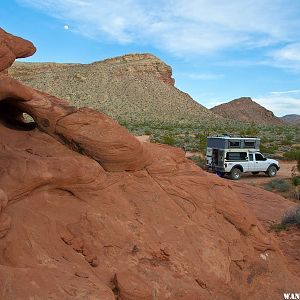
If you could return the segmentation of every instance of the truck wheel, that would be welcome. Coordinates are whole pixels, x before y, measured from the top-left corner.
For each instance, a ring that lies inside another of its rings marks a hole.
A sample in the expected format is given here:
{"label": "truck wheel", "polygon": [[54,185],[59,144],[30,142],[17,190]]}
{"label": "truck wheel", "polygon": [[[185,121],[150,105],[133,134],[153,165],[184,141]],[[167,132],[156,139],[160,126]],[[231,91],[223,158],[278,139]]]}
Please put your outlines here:
{"label": "truck wheel", "polygon": [[256,171],[251,173],[254,175],[260,174],[258,173],[260,172]]}
{"label": "truck wheel", "polygon": [[270,166],[267,171],[267,175],[270,177],[272,177],[276,176],[277,172],[277,168],[274,166]]}
{"label": "truck wheel", "polygon": [[233,168],[230,173],[230,178],[233,180],[239,180],[241,177],[241,170],[237,168]]}

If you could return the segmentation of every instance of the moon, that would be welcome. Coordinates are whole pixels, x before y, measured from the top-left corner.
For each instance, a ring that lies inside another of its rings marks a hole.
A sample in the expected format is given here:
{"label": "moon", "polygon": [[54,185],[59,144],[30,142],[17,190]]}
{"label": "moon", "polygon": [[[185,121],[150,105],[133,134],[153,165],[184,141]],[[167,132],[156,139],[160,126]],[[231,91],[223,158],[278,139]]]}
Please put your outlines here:
{"label": "moon", "polygon": [[67,30],[69,29],[69,25],[64,25],[64,29]]}

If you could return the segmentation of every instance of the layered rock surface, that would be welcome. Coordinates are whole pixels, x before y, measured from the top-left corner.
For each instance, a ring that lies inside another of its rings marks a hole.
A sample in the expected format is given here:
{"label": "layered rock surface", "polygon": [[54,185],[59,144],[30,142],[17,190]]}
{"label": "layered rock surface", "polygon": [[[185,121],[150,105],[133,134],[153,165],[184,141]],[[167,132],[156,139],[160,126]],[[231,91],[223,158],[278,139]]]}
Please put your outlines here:
{"label": "layered rock surface", "polygon": [[[130,54],[122,56],[104,60],[103,63],[107,63],[113,67],[118,67],[116,74],[119,76],[124,76],[124,73],[127,73],[137,77],[142,76],[145,74],[149,74],[170,85],[174,87],[175,81],[172,77],[172,71],[171,67],[167,65],[155,56],[151,54]],[[99,64],[98,62],[93,64]]]}
{"label": "layered rock surface", "polygon": [[[107,116],[89,109],[76,109],[64,101],[21,85],[3,74],[0,80],[11,80],[13,89],[19,86],[26,91],[25,96],[12,94],[2,98],[0,102],[1,117],[0,132],[0,289],[1,299],[100,299],[105,300],[178,299],[269,299],[280,298],[285,291],[296,291],[299,286],[299,278],[291,273],[277,242],[268,233],[243,201],[252,196],[240,193],[245,187],[233,186],[230,182],[204,172],[190,161],[186,160],[181,150],[164,145],[142,144]],[[29,113],[35,121],[36,128],[28,127],[20,117],[23,111]],[[5,87],[1,86],[1,95],[8,95]]]}

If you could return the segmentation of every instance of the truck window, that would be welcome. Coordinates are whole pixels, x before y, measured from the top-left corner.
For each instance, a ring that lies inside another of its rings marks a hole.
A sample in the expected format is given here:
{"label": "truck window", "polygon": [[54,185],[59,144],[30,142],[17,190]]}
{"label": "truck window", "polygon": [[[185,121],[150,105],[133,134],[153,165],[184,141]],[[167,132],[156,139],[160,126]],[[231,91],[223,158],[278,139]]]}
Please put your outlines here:
{"label": "truck window", "polygon": [[247,160],[247,152],[227,152],[226,155],[226,160],[233,161],[243,161]]}
{"label": "truck window", "polygon": [[264,156],[263,158],[262,154],[258,153],[255,153],[255,160],[258,161],[264,161]]}
{"label": "truck window", "polygon": [[253,161],[253,154],[249,154],[249,161]]}
{"label": "truck window", "polygon": [[229,141],[229,148],[240,148],[240,141]]}

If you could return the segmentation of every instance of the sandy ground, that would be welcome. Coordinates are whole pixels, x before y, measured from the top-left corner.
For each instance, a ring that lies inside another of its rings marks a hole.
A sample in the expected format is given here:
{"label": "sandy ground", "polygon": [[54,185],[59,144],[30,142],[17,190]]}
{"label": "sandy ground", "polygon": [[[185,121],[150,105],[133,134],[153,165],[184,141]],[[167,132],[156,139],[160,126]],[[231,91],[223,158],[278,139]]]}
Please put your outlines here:
{"label": "sandy ground", "polygon": [[143,143],[146,142],[150,142],[150,136],[148,135],[143,135],[141,136],[136,136],[136,137],[139,141]]}
{"label": "sandy ground", "polygon": [[198,156],[202,158],[206,157],[205,156],[203,153],[199,152],[194,152],[186,151],[185,156],[188,158],[194,156]]}

